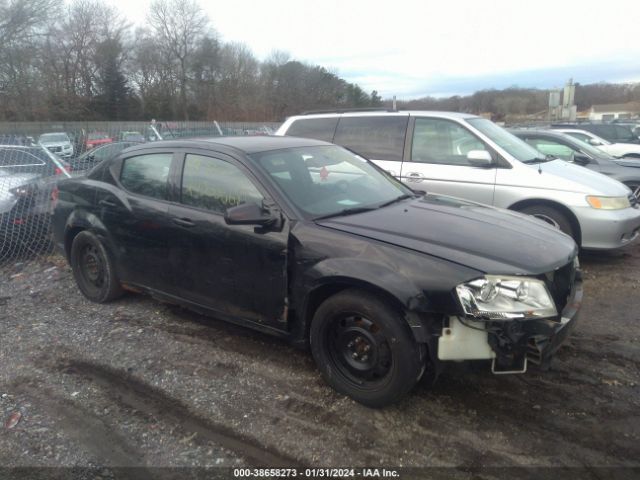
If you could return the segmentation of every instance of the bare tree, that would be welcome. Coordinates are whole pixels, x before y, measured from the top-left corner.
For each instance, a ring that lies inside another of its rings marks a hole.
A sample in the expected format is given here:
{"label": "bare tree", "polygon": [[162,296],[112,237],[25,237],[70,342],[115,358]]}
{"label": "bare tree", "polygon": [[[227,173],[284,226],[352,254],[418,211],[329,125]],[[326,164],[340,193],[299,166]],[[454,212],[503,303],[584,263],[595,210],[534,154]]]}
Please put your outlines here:
{"label": "bare tree", "polygon": [[208,19],[198,4],[193,0],[154,0],[148,18],[150,26],[154,30],[162,48],[166,49],[178,64],[179,77],[180,113],[184,119],[188,121],[187,89],[189,65],[193,54],[197,47],[198,42],[205,32],[208,25]]}

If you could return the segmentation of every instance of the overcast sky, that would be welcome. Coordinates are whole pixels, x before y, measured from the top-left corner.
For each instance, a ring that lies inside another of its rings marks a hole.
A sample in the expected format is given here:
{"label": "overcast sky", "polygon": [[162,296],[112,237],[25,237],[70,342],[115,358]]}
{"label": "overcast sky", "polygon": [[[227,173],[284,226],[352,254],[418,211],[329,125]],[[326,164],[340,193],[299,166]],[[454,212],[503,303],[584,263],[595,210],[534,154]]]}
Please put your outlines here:
{"label": "overcast sky", "polygon": [[[349,81],[355,82],[369,92],[375,88],[385,99],[395,95],[401,99],[471,93],[480,89],[512,86],[548,88],[563,85],[570,76],[579,83],[640,81],[640,0],[581,1],[563,0],[449,0],[437,1],[421,0],[368,1],[356,0],[199,0],[222,40],[244,42],[261,60],[274,50],[286,50],[294,59],[324,66]],[[143,22],[152,0],[110,0],[133,23]]]}

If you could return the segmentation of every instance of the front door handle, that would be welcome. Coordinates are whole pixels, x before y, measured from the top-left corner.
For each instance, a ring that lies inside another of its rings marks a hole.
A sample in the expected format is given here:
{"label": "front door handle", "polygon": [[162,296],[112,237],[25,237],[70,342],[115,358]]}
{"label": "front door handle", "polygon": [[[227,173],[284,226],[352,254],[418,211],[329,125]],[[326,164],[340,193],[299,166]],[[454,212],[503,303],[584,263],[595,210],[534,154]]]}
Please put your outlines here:
{"label": "front door handle", "polygon": [[418,182],[422,181],[425,177],[424,175],[419,172],[410,172],[406,174],[407,180],[407,181],[412,182]]}
{"label": "front door handle", "polygon": [[116,203],[110,200],[106,199],[103,199],[98,202],[100,204],[98,205],[109,207],[116,207],[117,205]]}
{"label": "front door handle", "polygon": [[195,224],[191,219],[187,218],[173,218],[173,223],[183,227],[190,228],[195,226]]}

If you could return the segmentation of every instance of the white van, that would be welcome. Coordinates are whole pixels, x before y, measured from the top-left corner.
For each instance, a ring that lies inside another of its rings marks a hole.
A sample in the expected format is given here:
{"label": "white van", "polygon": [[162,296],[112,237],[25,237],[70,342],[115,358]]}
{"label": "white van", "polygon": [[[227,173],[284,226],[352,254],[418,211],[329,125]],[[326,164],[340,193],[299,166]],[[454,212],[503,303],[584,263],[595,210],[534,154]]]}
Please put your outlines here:
{"label": "white van", "polygon": [[587,249],[614,249],[625,245],[637,238],[640,227],[640,209],[635,198],[625,185],[606,176],[555,158],[545,157],[526,143],[487,119],[463,113],[419,111],[368,111],[301,115],[288,118],[275,134],[320,139],[338,144],[374,161],[381,167],[413,188],[457,197],[533,215],[555,226],[574,238],[577,244]]}

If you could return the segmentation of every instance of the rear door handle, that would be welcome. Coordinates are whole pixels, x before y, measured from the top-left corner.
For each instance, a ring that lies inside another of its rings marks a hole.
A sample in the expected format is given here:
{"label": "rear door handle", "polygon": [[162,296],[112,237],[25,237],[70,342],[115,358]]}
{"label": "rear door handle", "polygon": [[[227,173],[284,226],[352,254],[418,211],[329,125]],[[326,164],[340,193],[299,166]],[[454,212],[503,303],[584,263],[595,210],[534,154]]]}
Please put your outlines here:
{"label": "rear door handle", "polygon": [[184,227],[188,228],[196,226],[195,225],[195,224],[191,219],[187,218],[173,218],[173,222],[178,225]]}
{"label": "rear door handle", "polygon": [[107,199],[103,199],[98,202],[100,206],[115,207],[118,205],[116,203],[112,201]]}

